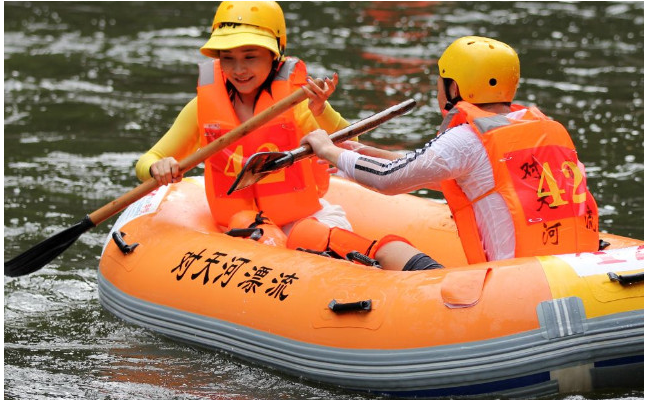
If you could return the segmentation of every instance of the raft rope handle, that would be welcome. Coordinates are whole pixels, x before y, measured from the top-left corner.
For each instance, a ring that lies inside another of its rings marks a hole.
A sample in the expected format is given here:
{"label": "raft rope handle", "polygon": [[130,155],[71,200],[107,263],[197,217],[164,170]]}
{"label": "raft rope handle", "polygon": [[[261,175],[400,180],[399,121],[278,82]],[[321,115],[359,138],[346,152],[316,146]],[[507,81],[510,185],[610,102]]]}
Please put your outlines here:
{"label": "raft rope handle", "polygon": [[334,299],[327,305],[331,310],[336,313],[348,312],[357,311],[371,311],[372,301],[371,299],[354,302],[346,303],[339,303]]}
{"label": "raft rope handle", "polygon": [[619,282],[623,286],[630,285],[636,283],[642,283],[644,280],[644,273],[642,272],[634,274],[626,275],[619,275],[613,272],[608,272],[607,274],[611,282]]}
{"label": "raft rope handle", "polygon": [[125,255],[132,253],[139,243],[133,243],[132,245],[128,245],[123,238],[126,234],[125,232],[121,232],[117,230],[112,233],[112,237],[117,246],[121,252]]}

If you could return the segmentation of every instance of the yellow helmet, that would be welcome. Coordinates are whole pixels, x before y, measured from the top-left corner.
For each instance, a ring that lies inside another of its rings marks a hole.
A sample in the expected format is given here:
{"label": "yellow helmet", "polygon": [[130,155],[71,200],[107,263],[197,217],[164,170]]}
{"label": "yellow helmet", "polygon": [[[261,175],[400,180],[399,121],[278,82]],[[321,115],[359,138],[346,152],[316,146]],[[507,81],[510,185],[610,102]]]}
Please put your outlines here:
{"label": "yellow helmet", "polygon": [[504,102],[512,102],[519,82],[520,68],[518,55],[511,47],[504,43],[490,38],[471,36],[465,36],[454,41],[444,52],[438,61],[439,73],[441,77],[454,80],[458,85],[461,98],[469,103],[478,104]]}
{"label": "yellow helmet", "polygon": [[286,47],[286,25],[283,11],[276,1],[223,1],[218,8],[214,17],[211,36],[207,43],[200,49],[201,53],[208,57],[219,58],[219,50],[225,50],[247,45],[254,45],[266,48],[273,52],[277,58],[282,56]]}

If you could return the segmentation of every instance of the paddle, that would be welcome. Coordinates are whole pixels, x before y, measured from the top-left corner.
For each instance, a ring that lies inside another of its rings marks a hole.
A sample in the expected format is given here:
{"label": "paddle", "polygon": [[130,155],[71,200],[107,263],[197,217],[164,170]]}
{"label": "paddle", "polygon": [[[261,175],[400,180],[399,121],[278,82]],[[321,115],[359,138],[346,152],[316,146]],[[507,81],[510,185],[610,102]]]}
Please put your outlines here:
{"label": "paddle", "polygon": [[[43,267],[73,244],[82,234],[118,213],[129,205],[156,189],[159,185],[155,178],[150,178],[137,187],[88,215],[75,225],[48,238],[7,262],[4,266],[4,275],[12,277],[26,275]],[[208,158],[294,106],[308,97],[302,88],[256,115],[184,159],[179,163],[180,171],[184,173],[190,170]],[[322,85],[322,81],[316,79],[316,84]]]}
{"label": "paddle", "polygon": [[[289,166],[298,161],[313,155],[311,147],[307,144],[296,149],[285,152],[262,152],[252,155],[248,160],[227,193],[229,195],[235,191],[240,190],[252,185],[262,179],[269,174],[281,169]],[[414,108],[417,102],[411,98],[405,101],[362,120],[354,123],[330,135],[330,139],[335,143],[345,141],[371,130],[383,123],[395,117],[403,114]]]}

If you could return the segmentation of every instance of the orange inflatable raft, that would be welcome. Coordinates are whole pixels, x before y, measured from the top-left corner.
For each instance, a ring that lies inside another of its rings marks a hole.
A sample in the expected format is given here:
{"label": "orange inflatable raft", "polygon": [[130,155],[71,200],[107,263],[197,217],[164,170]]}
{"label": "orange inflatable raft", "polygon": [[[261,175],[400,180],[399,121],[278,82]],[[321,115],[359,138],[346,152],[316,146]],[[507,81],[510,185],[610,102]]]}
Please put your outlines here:
{"label": "orange inflatable raft", "polygon": [[243,359],[297,376],[354,390],[375,392],[407,397],[433,397],[495,395],[526,397],[620,386],[643,388],[643,242],[613,235],[601,235],[611,245],[599,252],[524,258],[468,266],[446,204],[409,195],[385,196],[333,177],[327,200],[344,206],[356,232],[375,238],[390,233],[400,234],[445,265],[445,269],[409,272],[395,272],[229,236],[212,223],[201,178],[185,178],[181,183],[163,187],[127,208],[117,221],[103,251],[99,271],[99,292],[102,305],[116,316],[178,340],[211,349],[225,351]]}

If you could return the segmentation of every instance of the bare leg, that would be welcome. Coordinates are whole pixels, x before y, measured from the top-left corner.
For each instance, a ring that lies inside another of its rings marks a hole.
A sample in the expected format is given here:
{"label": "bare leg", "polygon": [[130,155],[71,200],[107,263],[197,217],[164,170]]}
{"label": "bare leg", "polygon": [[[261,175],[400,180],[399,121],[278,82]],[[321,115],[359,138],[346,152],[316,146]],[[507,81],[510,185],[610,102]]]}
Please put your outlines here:
{"label": "bare leg", "polygon": [[385,244],[377,251],[374,257],[381,265],[383,269],[392,270],[402,270],[408,261],[414,256],[420,253],[420,250],[406,243],[399,241],[394,241]]}

